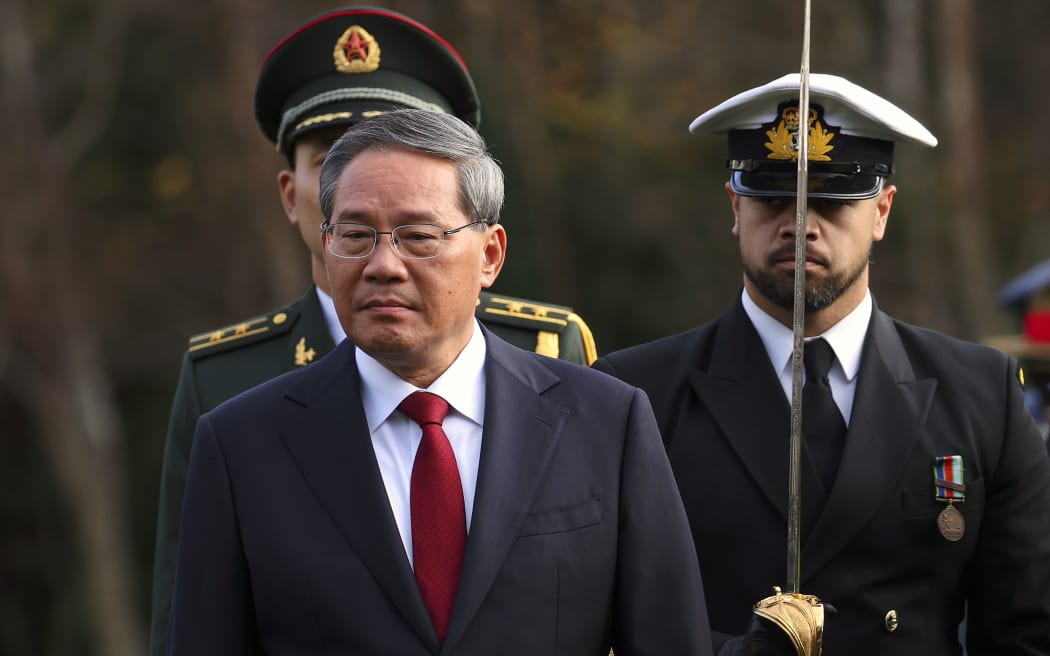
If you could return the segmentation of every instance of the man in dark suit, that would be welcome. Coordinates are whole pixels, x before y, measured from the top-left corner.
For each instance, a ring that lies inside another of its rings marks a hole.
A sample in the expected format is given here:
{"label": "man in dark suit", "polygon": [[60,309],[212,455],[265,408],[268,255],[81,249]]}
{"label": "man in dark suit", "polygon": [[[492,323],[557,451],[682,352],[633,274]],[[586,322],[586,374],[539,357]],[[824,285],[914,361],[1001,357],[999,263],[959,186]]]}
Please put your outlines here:
{"label": "man in dark suit", "polygon": [[[594,366],[645,390],[653,405],[690,520],[703,578],[713,633],[740,635],[750,624],[752,604],[785,580],[790,400],[792,380],[795,201],[798,129],[809,130],[809,208],[805,239],[805,333],[806,379],[802,408],[801,592],[816,595],[837,609],[824,626],[824,654],[937,656],[962,653],[956,630],[968,606],[966,643],[970,656],[1050,655],[1050,465],[1039,434],[1024,408],[1017,361],[1003,353],[900,322],[877,308],[867,288],[871,247],[884,236],[896,187],[888,182],[896,140],[935,145],[934,136],[897,106],[839,77],[813,74],[811,110],[805,122],[799,118],[799,77],[796,73],[735,96],[695,119],[691,131],[728,133],[729,196],[744,274],[741,298],[720,317],[693,330],[604,356]],[[809,354],[825,354],[830,370],[819,371]]]}
{"label": "man in dark suit", "polygon": [[[302,297],[273,311],[191,338],[183,362],[166,437],[155,550],[150,655],[163,654],[171,599],[181,506],[193,432],[200,415],[241,392],[278,375],[314,362],[332,350],[345,336],[335,314],[322,259],[317,177],[326,151],[347,126],[367,116],[399,107],[420,107],[451,113],[476,126],[480,120],[479,103],[471,77],[458,53],[428,28],[395,12],[372,8],[345,8],[322,14],[288,36],[266,58],[256,91],[256,113],[261,129],[290,163],[276,178],[288,220],[297,227],[310,253],[314,285]],[[594,341],[586,324],[570,308],[485,292],[477,300],[476,314],[489,330],[514,344],[542,354],[588,365],[596,356]]]}
{"label": "man in dark suit", "polygon": [[473,312],[478,292],[495,281],[503,265],[507,234],[498,222],[503,199],[503,175],[476,132],[454,116],[404,109],[358,123],[331,147],[320,176],[326,268],[339,318],[349,338],[320,362],[263,384],[203,415],[198,423],[187,483],[169,641],[171,654],[477,654],[606,654],[612,646],[620,656],[711,653],[702,588],[685,515],[649,404],[641,391],[596,371],[513,347],[478,324]]}

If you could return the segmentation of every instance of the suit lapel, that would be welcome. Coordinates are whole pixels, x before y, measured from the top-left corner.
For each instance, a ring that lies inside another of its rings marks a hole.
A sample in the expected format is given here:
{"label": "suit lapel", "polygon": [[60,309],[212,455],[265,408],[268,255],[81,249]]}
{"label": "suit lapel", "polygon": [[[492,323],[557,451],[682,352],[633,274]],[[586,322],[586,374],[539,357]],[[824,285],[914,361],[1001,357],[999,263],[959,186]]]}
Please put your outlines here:
{"label": "suit lapel", "polygon": [[858,534],[895,489],[909,455],[922,431],[936,386],[935,379],[916,380],[906,353],[891,319],[876,308],[873,313],[863,352],[850,424],[836,482],[826,506],[803,553],[803,581],[817,572]]}
{"label": "suit lapel", "polygon": [[[762,342],[738,299],[734,307],[721,318],[711,351],[710,364],[706,370],[694,369],[689,375],[694,389],[751,476],[786,522],[790,433],[790,407]],[[806,535],[815,523],[820,503],[802,503],[802,528]],[[815,472],[810,466],[803,466],[803,490],[822,490]]]}
{"label": "suit lapel", "polygon": [[285,393],[290,400],[305,407],[280,428],[281,438],[315,494],[353,549],[372,573],[380,586],[418,634],[437,651],[437,638],[421,597],[394,520],[373,449],[361,400],[359,377],[354,359],[354,346],[347,341],[328,356],[304,372]]}
{"label": "suit lapel", "polygon": [[463,568],[443,653],[450,653],[476,613],[517,537],[519,528],[541,481],[569,412],[566,408],[541,397],[543,392],[559,382],[559,378],[530,355],[511,346],[486,330],[487,347],[485,421],[475,502]]}

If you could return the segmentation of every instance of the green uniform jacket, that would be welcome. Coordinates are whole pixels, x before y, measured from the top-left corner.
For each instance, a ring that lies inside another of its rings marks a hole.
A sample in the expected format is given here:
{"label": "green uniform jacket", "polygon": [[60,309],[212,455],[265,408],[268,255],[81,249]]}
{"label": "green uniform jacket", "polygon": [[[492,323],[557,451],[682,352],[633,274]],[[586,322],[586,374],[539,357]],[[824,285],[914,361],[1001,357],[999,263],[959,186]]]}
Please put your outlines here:
{"label": "green uniform jacket", "polygon": [[[181,510],[191,446],[198,418],[227,399],[279,375],[315,361],[335,348],[316,291],[312,288],[305,296],[270,313],[221,329],[192,337],[184,357],[167,432],[161,481],[154,566],[150,656],[164,655],[173,587]],[[550,305],[484,292],[479,299],[476,316],[491,331],[508,342],[527,350],[589,366],[597,357],[593,338],[588,327],[570,308]]]}

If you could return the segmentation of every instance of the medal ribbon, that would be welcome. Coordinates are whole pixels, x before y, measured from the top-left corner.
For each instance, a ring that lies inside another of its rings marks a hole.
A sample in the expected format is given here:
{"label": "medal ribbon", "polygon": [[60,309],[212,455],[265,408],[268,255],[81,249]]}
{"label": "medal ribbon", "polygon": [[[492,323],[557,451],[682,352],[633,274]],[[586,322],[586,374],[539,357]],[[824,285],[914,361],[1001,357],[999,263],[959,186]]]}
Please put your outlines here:
{"label": "medal ribbon", "polygon": [[936,458],[933,470],[936,498],[940,501],[961,501],[965,500],[964,469],[962,458],[959,454],[950,456],[940,456]]}

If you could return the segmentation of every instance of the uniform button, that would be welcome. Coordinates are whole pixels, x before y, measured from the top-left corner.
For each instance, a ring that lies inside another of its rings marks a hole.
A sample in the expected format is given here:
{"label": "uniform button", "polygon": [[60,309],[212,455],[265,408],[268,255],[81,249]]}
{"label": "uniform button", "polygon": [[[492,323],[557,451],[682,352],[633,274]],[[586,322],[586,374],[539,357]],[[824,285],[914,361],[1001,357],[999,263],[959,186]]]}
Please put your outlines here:
{"label": "uniform button", "polygon": [[891,609],[886,614],[884,620],[884,626],[887,632],[892,632],[896,630],[898,626],[898,616],[896,610]]}
{"label": "uniform button", "polygon": [[281,312],[274,316],[272,320],[275,325],[279,325],[284,323],[287,319],[287,314]]}

